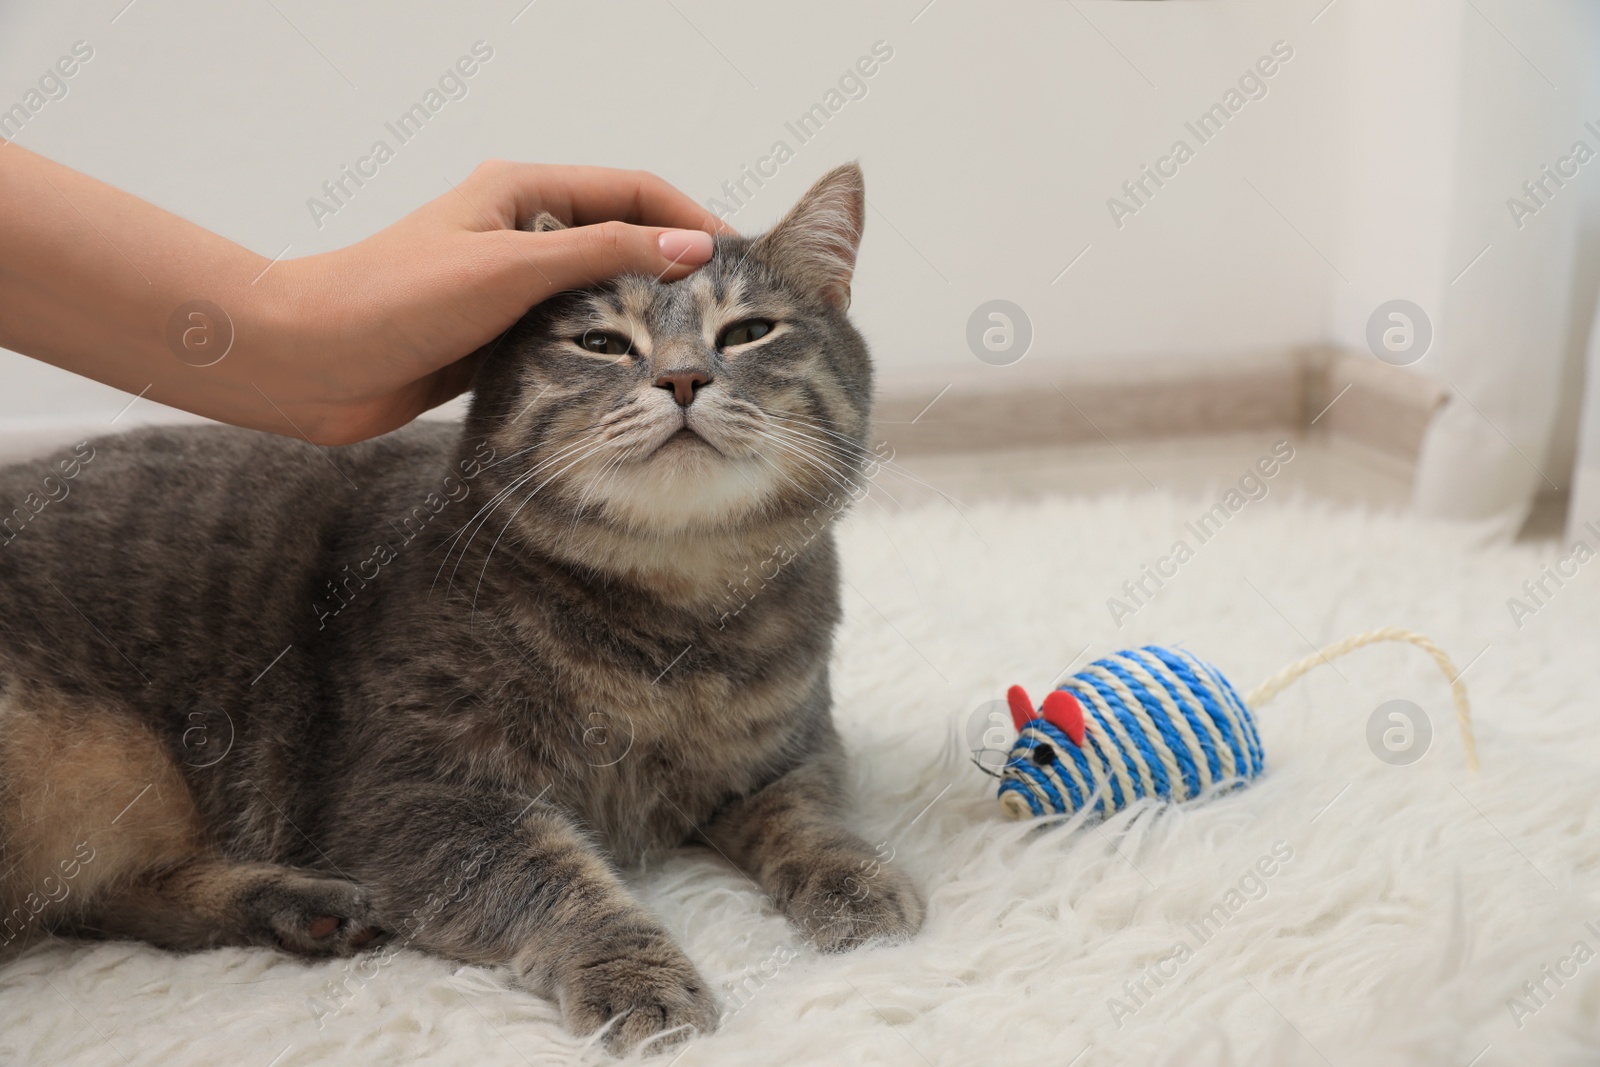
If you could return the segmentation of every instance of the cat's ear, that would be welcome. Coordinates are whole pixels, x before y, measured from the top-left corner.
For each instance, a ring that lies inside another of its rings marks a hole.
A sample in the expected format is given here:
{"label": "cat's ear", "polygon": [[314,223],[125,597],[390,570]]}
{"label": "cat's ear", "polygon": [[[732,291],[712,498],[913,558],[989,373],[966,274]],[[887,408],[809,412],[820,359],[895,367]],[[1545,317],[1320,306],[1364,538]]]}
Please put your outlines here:
{"label": "cat's ear", "polygon": [[518,227],[519,230],[529,232],[543,232],[567,229],[566,224],[552,214],[541,211],[532,217],[523,221]]}
{"label": "cat's ear", "polygon": [[863,228],[865,203],[863,175],[858,164],[848,163],[833,170],[817,181],[780,223],[756,242],[756,250],[781,273],[799,282],[841,311],[850,305],[851,281]]}

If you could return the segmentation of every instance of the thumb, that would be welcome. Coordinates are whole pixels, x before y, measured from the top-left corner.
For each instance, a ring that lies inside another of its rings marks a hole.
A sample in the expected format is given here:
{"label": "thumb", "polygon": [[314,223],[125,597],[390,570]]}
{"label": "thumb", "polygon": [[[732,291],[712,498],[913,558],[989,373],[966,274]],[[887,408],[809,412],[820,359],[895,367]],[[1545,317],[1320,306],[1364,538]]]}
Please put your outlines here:
{"label": "thumb", "polygon": [[551,286],[550,293],[585,287],[624,273],[648,274],[669,282],[685,276],[712,258],[713,240],[710,234],[697,230],[639,226],[613,221],[603,223],[534,233],[518,233],[519,245],[540,274],[539,284]]}

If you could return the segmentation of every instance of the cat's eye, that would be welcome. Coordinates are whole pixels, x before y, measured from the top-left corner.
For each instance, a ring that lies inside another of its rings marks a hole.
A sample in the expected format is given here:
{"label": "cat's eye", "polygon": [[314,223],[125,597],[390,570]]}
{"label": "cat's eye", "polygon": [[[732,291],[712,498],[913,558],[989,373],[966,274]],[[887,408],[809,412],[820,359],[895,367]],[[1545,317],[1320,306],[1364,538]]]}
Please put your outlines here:
{"label": "cat's eye", "polygon": [[622,356],[631,353],[632,344],[630,339],[609,331],[594,329],[586,331],[578,341],[579,345],[586,351],[594,354],[612,356]]}
{"label": "cat's eye", "polygon": [[762,319],[748,319],[733,324],[723,330],[718,340],[718,348],[733,347],[750,343],[763,337],[770,333],[774,325],[771,321]]}
{"label": "cat's eye", "polygon": [[1056,760],[1056,753],[1050,745],[1042,743],[1035,747],[1032,754],[1032,759],[1036,766],[1045,767],[1053,764]]}

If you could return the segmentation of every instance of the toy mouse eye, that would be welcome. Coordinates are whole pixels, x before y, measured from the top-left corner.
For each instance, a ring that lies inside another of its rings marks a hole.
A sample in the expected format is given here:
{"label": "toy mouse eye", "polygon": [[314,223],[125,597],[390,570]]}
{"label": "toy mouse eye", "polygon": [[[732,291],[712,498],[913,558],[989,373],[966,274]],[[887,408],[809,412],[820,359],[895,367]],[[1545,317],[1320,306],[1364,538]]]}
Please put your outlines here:
{"label": "toy mouse eye", "polygon": [[630,354],[632,345],[630,339],[608,331],[596,330],[587,330],[577,342],[584,350],[591,353],[612,356],[620,356]]}
{"label": "toy mouse eye", "polygon": [[1054,763],[1057,758],[1055,750],[1048,744],[1041,743],[1034,748],[1032,755],[1032,759],[1036,766],[1043,767]]}
{"label": "toy mouse eye", "polygon": [[718,340],[718,348],[733,347],[750,343],[770,333],[774,325],[771,321],[762,319],[749,319],[734,324],[724,329]]}

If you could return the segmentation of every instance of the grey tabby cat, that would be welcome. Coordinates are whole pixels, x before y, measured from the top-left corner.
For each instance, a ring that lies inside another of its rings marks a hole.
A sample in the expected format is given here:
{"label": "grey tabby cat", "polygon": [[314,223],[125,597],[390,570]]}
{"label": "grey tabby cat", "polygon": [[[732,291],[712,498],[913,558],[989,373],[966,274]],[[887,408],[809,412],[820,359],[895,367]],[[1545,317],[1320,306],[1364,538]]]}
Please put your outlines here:
{"label": "grey tabby cat", "polygon": [[851,164],[826,175],[773,231],[757,239],[719,237],[710,264],[675,284],[634,276],[546,301],[504,336],[483,364],[464,428],[416,425],[367,443],[326,452],[299,441],[228,429],[143,430],[0,472],[0,503],[51,499],[7,514],[0,532],[0,939],[15,946],[43,932],[140,939],[175,950],[259,943],[311,955],[345,955],[385,937],[455,960],[506,966],[521,986],[556,999],[568,1026],[622,1051],[663,1032],[711,1031],[719,1018],[711,987],[662,926],[630,896],[613,868],[652,850],[703,841],[739,867],[823,950],[915,933],[924,911],[913,885],[844,824],[841,746],[831,719],[828,660],[840,609],[838,564],[828,521],[864,478],[871,383],[868,351],[845,315],[865,204],[860,170]]}

